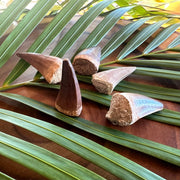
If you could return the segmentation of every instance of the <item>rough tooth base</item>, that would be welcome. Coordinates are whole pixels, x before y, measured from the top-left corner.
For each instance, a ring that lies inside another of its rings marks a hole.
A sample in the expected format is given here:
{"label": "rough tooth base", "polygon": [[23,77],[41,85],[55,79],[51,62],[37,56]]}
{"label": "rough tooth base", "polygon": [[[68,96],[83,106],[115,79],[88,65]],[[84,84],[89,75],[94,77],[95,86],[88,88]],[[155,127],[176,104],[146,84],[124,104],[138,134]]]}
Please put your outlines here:
{"label": "rough tooth base", "polygon": [[123,96],[119,93],[117,93],[112,96],[112,98],[110,108],[106,115],[106,118],[110,121],[111,121],[113,125],[127,126],[131,124],[132,120],[132,111],[128,100]]}
{"label": "rough tooth base", "polygon": [[98,71],[98,67],[95,66],[91,61],[84,59],[76,59],[73,64],[73,66],[75,70],[78,74],[85,75],[91,75],[97,72]]}

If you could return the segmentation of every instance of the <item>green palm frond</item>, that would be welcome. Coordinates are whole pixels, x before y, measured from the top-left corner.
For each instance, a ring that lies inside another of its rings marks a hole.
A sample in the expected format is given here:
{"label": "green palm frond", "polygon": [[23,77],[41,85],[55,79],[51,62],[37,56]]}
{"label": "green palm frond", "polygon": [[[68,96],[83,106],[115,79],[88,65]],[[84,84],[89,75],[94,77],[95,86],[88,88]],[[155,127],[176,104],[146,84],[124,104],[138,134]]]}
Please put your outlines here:
{"label": "green palm frond", "polygon": [[[108,171],[120,178],[124,178],[126,177],[130,178],[143,179],[164,179],[147,170],[141,166],[100,145],[94,142],[79,135],[66,130],[48,123],[41,121],[37,119],[33,118],[9,111],[1,109],[0,112],[0,117],[4,120],[25,128],[31,131],[49,139],[66,148],[85,158]],[[56,155],[25,142],[23,142],[12,137],[7,137],[8,140],[12,138],[12,142],[8,142],[8,146],[14,147],[14,149],[19,151],[22,154],[22,153],[26,154],[34,159],[38,161],[33,163],[32,164],[32,160],[26,161],[29,165],[26,165],[30,168],[41,171],[39,173],[51,179],[67,178],[78,179],[83,179],[84,176],[87,179],[105,179],[88,170],[71,162],[66,161],[64,158],[61,158]],[[42,166],[38,164],[44,161],[51,169],[40,168],[36,168]],[[1,143],[6,145],[7,141],[3,139],[3,136],[8,136],[4,134],[1,134]],[[4,154],[8,157],[9,152],[4,150],[1,154],[5,153]],[[25,158],[23,157],[18,158],[19,164]],[[18,157],[23,155],[15,154],[12,158]],[[33,164],[36,163],[37,167]],[[52,167],[55,171],[51,170]]]}
{"label": "green palm frond", "polygon": [[1,15],[0,22],[0,38],[3,34],[13,22],[13,21],[17,20],[18,16],[22,13],[23,10],[31,0],[14,0],[16,1],[12,1],[14,2],[9,6],[8,7]]}
{"label": "green palm frond", "polygon": [[[104,70],[113,68],[105,65],[113,64],[130,65],[137,66],[136,70],[133,74],[140,76],[145,76],[158,77],[168,79],[180,80],[180,66],[179,62],[180,56],[180,35],[178,34],[176,38],[168,40],[168,46],[161,48],[161,46],[180,26],[179,16],[170,15],[166,12],[153,12],[153,10],[137,4],[132,0],[94,0],[90,2],[86,0],[67,0],[62,2],[61,7],[50,16],[52,20],[48,23],[39,36],[32,43],[27,49],[28,52],[43,53],[54,41],[58,41],[54,48],[50,48],[50,55],[64,57],[68,54],[71,59],[80,51],[86,48],[94,46],[100,46],[106,37],[105,43],[103,43],[100,70]],[[0,118],[6,121],[17,125],[32,131],[40,135],[49,139],[83,157],[118,177],[125,179],[164,179],[122,156],[88,139],[66,130],[40,120],[6,110],[0,109]],[[1,132],[0,134],[0,154],[17,162],[41,174],[50,179],[55,179],[57,176],[65,179],[83,179],[86,174],[86,179],[105,179],[85,168],[44,149]],[[10,98],[30,106],[76,127],[84,131],[118,144],[147,154],[173,164],[179,166],[180,153],[179,149],[174,148],[167,146],[99,125],[81,118],[72,118],[64,115],[58,112],[53,108],[44,104],[28,98],[8,93],[0,93],[2,96]],[[31,0],[14,0],[10,6],[0,14],[0,37],[2,40],[0,46],[0,68],[4,68],[4,65],[22,45],[33,31],[42,21],[57,1],[58,0],[39,0],[33,8],[27,12],[23,18],[19,20],[18,24],[12,32],[6,36],[4,41],[2,37],[13,22],[17,20]],[[125,91],[143,94],[155,98],[179,103],[180,99],[179,90],[170,88],[147,85],[127,81],[123,81],[115,87],[115,91]],[[4,91],[12,88],[23,86],[38,86],[59,89],[59,85],[49,85],[38,82],[27,82],[13,85],[9,85],[23,75],[30,65],[21,58],[3,83],[3,87],[0,87],[0,91]],[[161,112],[146,117],[148,119],[173,125],[180,126],[180,113],[175,111],[165,109]],[[85,90],[81,89],[82,97],[96,102],[106,106],[110,105],[111,96]],[[116,59],[110,62],[104,63],[104,60],[113,52],[118,50]],[[86,83],[91,83],[91,77],[78,76],[78,79]],[[69,29],[65,27],[69,25],[78,12],[82,12]],[[12,179],[5,174],[0,172],[0,179]],[[132,20],[126,20],[121,25],[121,19],[126,18],[128,13]],[[100,22],[97,24],[92,24],[97,17]],[[137,51],[141,49],[138,55],[133,55],[133,51]],[[38,80],[42,76],[38,73],[35,77]],[[92,27],[90,32],[86,32],[88,27]],[[114,27],[113,36],[110,33]],[[175,51],[169,55],[168,51]],[[37,168],[40,164],[43,168]],[[81,40],[82,36],[86,37]],[[27,159],[26,163],[23,159]]]}
{"label": "green palm frond", "polygon": [[[0,95],[15,100],[32,107],[56,118],[83,130],[108,140],[132,149],[138,150],[139,151],[150,155],[179,166],[180,154],[180,150],[171,147],[156,143],[152,141],[146,140],[142,138],[118,131],[105,127],[102,128],[102,126],[97,124],[98,123],[91,122],[81,118],[74,118],[70,117],[58,112],[51,107],[45,104],[41,103],[39,103],[36,101],[26,97],[14,94],[8,93],[1,93]],[[89,94],[84,92],[84,97],[89,98],[89,96],[94,96],[95,98],[94,94]],[[110,98],[107,98],[108,96],[105,97],[109,103],[110,105]],[[104,105],[102,100],[100,103]],[[179,119],[179,113],[177,118]],[[101,94],[98,95],[101,96]]]}
{"label": "green palm frond", "polygon": [[14,180],[16,179],[12,178],[9,176],[1,172],[0,173],[0,179],[5,180]]}
{"label": "green palm frond", "polygon": [[78,179],[83,177],[84,175],[88,179],[104,179],[92,172],[87,170],[87,169],[64,158],[44,149],[27,142],[6,134],[1,132],[0,133],[1,140],[0,141],[1,147],[0,145],[1,152],[0,154],[17,162],[31,169],[48,178],[49,179]]}

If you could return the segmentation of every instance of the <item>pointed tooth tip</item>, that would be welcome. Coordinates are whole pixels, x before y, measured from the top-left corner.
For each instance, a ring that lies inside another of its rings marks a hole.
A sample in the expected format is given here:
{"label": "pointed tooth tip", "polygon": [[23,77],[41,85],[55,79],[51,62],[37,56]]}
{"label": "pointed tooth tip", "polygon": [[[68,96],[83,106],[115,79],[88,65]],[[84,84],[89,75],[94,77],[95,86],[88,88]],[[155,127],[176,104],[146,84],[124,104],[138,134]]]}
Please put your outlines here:
{"label": "pointed tooth tip", "polygon": [[72,116],[79,116],[82,110],[82,101],[79,84],[73,67],[69,59],[63,59],[63,71],[62,76],[61,87],[59,91],[58,95],[55,102],[55,106],[57,110],[67,115]]}

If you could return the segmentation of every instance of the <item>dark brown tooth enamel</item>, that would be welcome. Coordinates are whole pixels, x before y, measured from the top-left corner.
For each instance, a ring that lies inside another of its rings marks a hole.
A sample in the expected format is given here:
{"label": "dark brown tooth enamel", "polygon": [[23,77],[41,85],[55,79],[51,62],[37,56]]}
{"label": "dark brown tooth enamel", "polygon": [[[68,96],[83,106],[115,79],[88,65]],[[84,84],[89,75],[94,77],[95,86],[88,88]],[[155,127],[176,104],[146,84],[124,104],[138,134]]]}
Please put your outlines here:
{"label": "dark brown tooth enamel", "polygon": [[114,69],[113,69],[100,72],[93,74],[92,79],[92,83],[97,90],[101,93],[107,94],[111,94],[113,90],[118,83],[129,75],[133,72],[135,71],[136,67],[122,67]]}
{"label": "dark brown tooth enamel", "polygon": [[101,52],[101,48],[99,47],[93,47],[91,48],[85,49],[81,51],[81,52],[76,55],[73,61],[73,66],[75,70],[78,74],[85,75],[91,75],[97,72],[99,68],[100,62]]}
{"label": "dark brown tooth enamel", "polygon": [[163,104],[160,102],[156,100],[143,95],[132,93],[115,93],[112,97],[110,108],[106,115],[106,117],[110,122],[111,120],[112,124],[122,126],[126,126],[130,125],[134,123],[138,120],[142,118],[155,112],[159,111],[163,109]]}
{"label": "dark brown tooth enamel", "polygon": [[61,86],[58,95],[56,99],[55,106],[57,110],[67,115],[72,116],[79,116],[82,110],[82,101],[80,89],[78,81],[74,70],[72,65],[68,59],[64,59],[63,62],[63,66],[62,75]]}
{"label": "dark brown tooth enamel", "polygon": [[49,56],[36,53],[33,53],[23,52],[21,53],[17,53],[17,57],[18,56],[23,59],[30,64],[39,71],[49,84],[50,83],[55,84],[60,82],[61,81],[62,69],[62,59],[54,56]]}

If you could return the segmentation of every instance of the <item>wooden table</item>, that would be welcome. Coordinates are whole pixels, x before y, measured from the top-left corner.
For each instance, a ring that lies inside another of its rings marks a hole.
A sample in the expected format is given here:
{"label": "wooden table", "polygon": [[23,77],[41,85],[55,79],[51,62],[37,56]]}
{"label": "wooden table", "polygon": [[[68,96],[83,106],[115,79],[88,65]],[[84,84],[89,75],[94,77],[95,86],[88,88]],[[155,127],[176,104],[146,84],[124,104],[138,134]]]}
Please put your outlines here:
{"label": "wooden table", "polygon": [[[0,107],[27,115],[49,122],[77,133],[95,141],[100,144],[132,160],[163,177],[170,180],[180,180],[180,167],[171,164],[131,149],[115,144],[71,126],[63,122],[27,106],[15,101],[0,97]],[[145,119],[146,118],[140,120],[133,125],[126,127],[120,127],[114,126],[106,120],[105,115],[109,108],[93,102],[89,100],[83,99],[83,109],[81,117],[87,120],[95,122],[104,126],[110,127],[131,134],[180,149],[180,128],[174,126],[153,121]],[[6,122],[0,120],[0,131],[4,132],[35,144],[74,161],[87,168],[103,176],[108,179],[113,180],[119,179],[104,170],[91,163],[84,159],[48,140],[21,128]],[[21,87],[19,88],[6,91],[9,92],[19,94],[40,101],[49,105],[54,106],[54,102],[56,98],[58,91],[36,87]],[[32,171],[19,165],[4,157],[0,156],[0,170],[18,179],[44,179],[44,178]],[[143,83],[157,85],[165,87],[180,88],[180,83],[177,81],[173,81],[165,79],[138,76],[133,75],[125,79],[134,82],[141,82]],[[11,70],[18,60],[18,58],[14,55],[0,71],[0,83],[2,83],[7,75]],[[18,50],[20,52],[25,51],[32,42],[45,26],[45,24],[38,25],[38,27]],[[32,67],[15,82],[21,82],[29,80],[33,77],[35,70]],[[165,107],[173,110],[180,111],[180,104],[164,101],[162,101]],[[94,90],[93,86],[80,83],[81,87],[82,87]],[[105,42],[113,33],[118,27],[115,27],[107,36],[103,42]],[[59,36],[56,40],[45,53],[49,53],[58,40]],[[107,59],[110,60],[114,59],[116,52],[115,52]],[[100,19],[96,19],[97,23]],[[91,30],[87,29],[87,33]]]}

